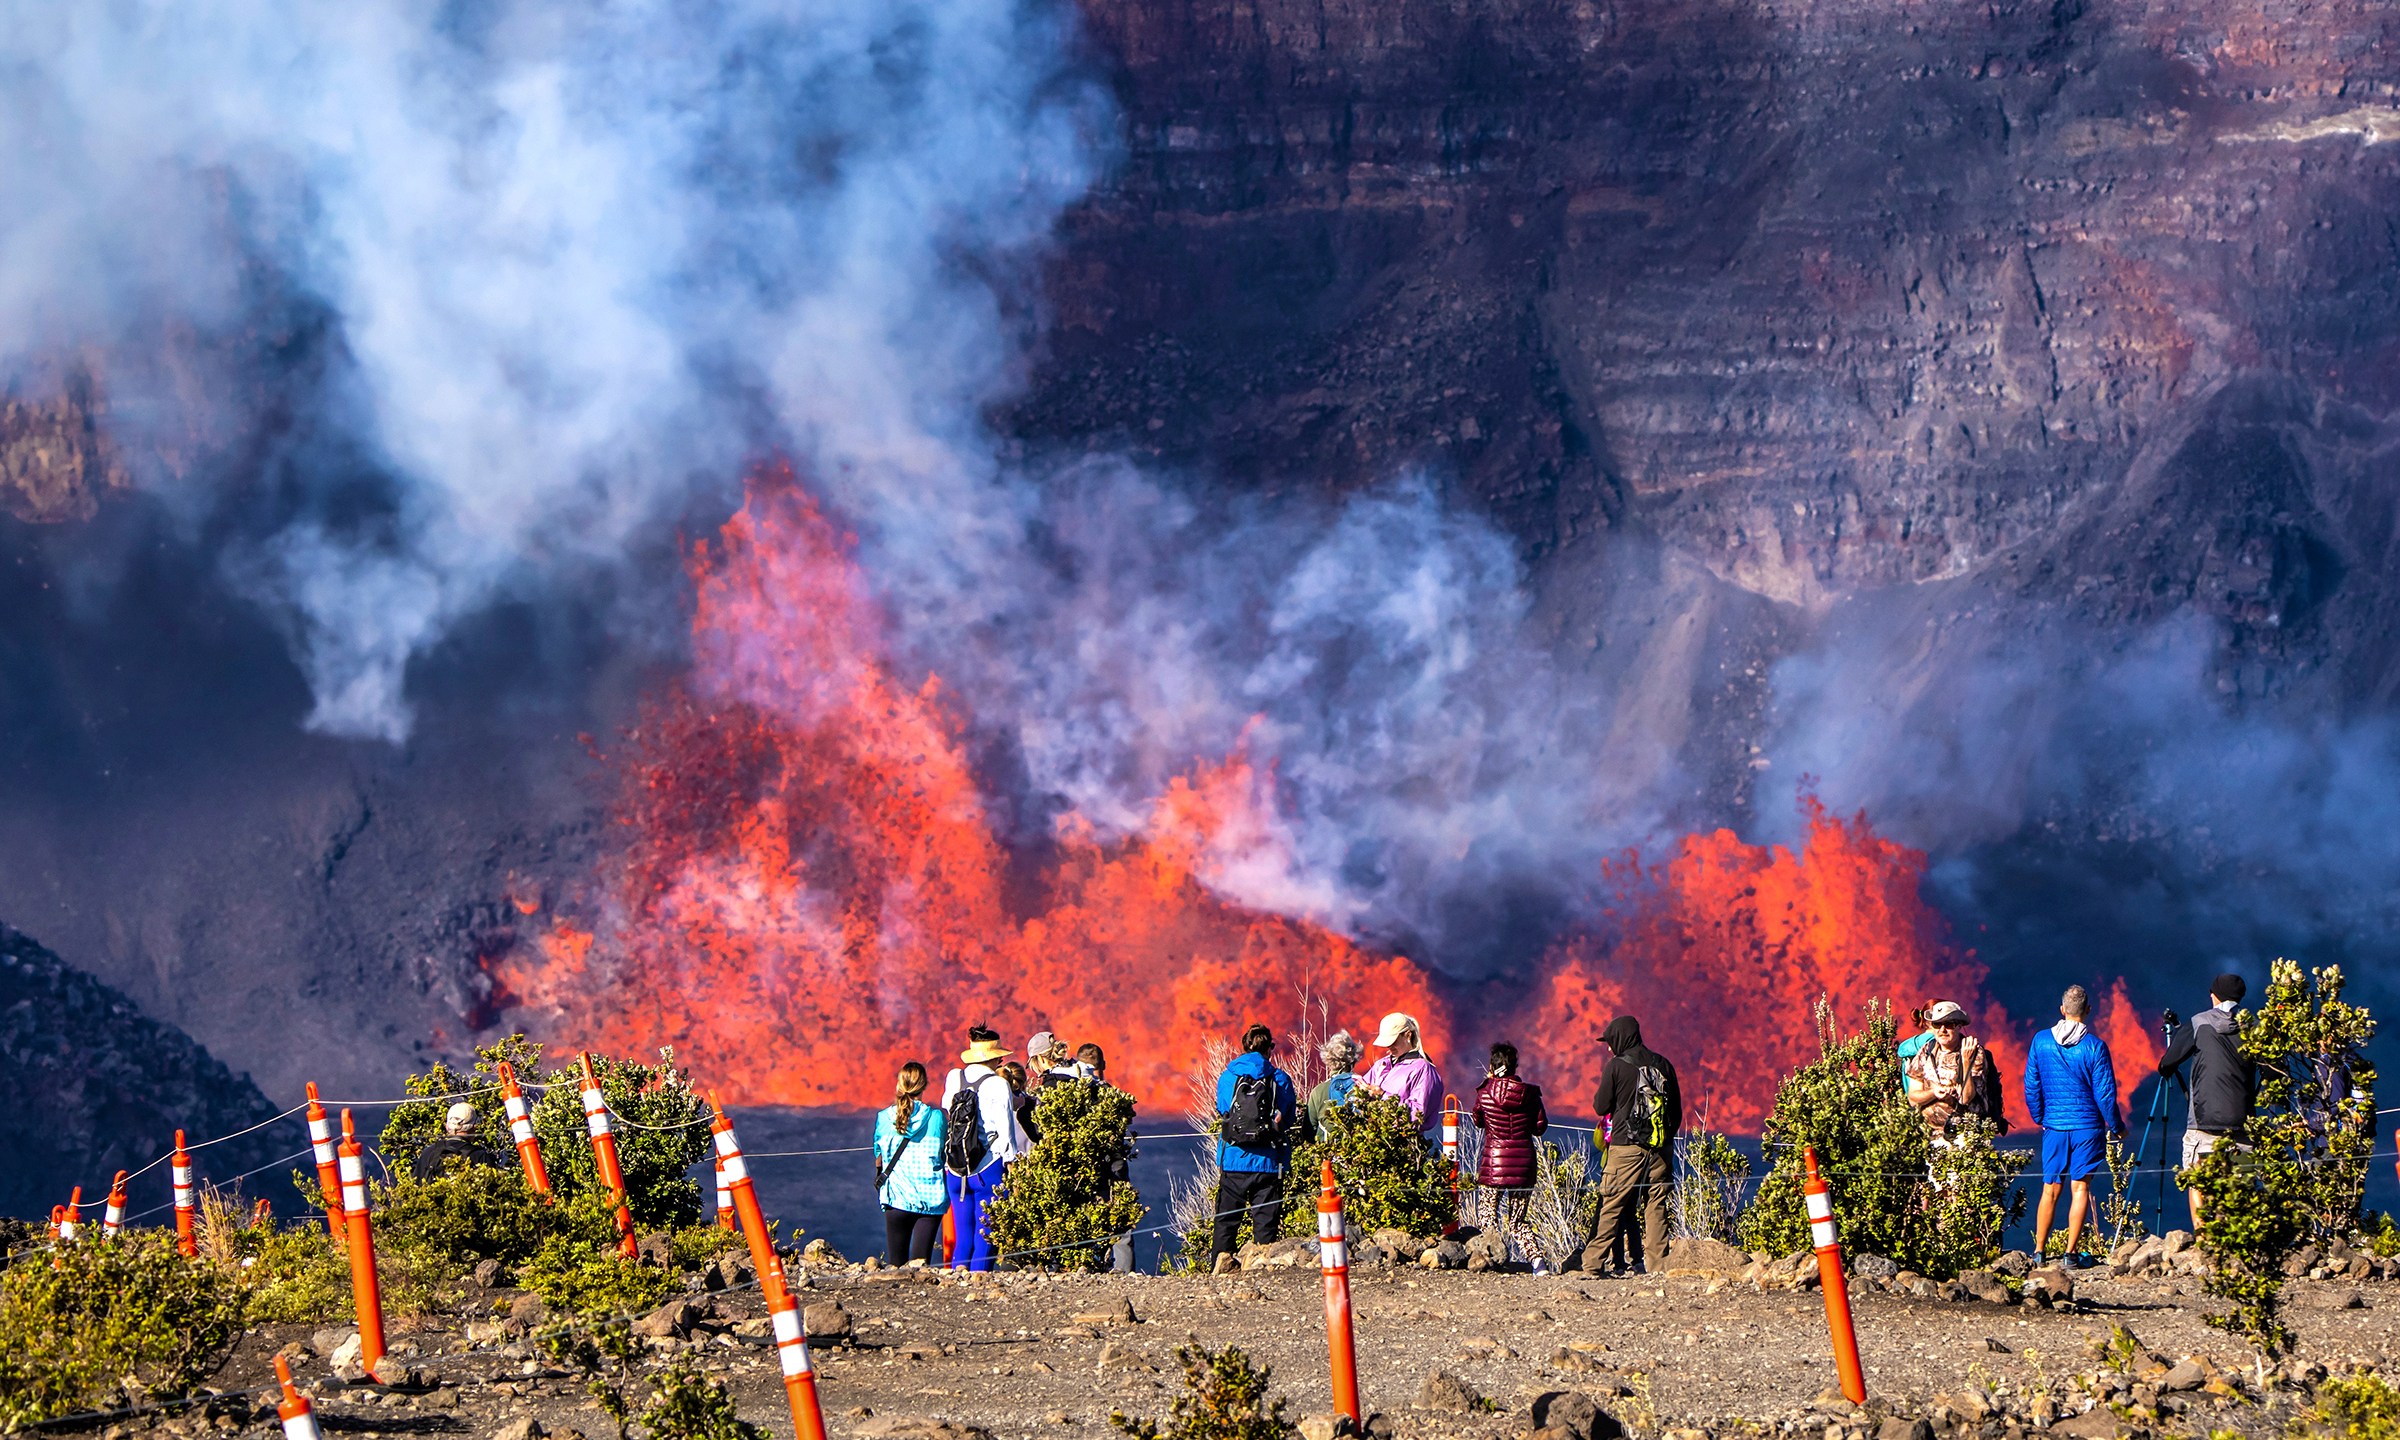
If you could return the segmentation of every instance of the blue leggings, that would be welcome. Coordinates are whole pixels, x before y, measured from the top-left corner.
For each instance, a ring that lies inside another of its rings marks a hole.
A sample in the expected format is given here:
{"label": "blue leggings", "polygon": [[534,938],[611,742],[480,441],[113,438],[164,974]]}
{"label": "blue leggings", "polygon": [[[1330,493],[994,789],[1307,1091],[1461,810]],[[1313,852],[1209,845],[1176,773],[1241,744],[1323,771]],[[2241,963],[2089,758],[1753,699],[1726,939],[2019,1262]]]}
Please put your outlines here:
{"label": "blue leggings", "polygon": [[1002,1161],[995,1155],[974,1175],[963,1177],[945,1170],[945,1179],[952,1206],[956,1245],[953,1262],[971,1271],[990,1271],[994,1268],[995,1252],[985,1228],[984,1212],[1000,1183],[1003,1170]]}

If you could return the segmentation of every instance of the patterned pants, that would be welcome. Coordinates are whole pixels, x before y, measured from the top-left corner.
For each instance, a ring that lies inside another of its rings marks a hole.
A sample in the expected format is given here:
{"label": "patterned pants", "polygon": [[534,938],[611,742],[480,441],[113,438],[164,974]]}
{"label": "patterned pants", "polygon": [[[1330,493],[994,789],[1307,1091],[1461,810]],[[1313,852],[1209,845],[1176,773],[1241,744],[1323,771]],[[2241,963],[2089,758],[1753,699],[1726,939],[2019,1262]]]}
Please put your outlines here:
{"label": "patterned pants", "polygon": [[1542,1255],[1530,1218],[1531,1188],[1505,1189],[1479,1186],[1476,1195],[1477,1224],[1484,1233],[1500,1236],[1509,1247],[1512,1258],[1530,1263]]}

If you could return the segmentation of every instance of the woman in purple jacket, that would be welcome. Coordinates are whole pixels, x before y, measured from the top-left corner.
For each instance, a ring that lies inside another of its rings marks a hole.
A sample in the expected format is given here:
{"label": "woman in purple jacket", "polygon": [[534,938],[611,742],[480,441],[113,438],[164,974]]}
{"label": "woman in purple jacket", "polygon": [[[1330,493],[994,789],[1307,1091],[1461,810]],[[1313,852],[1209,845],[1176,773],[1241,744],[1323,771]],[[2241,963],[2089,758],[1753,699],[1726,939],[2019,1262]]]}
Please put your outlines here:
{"label": "woman in purple jacket", "polygon": [[1536,1274],[1547,1271],[1530,1219],[1531,1193],[1538,1174],[1537,1138],[1547,1130],[1547,1120],[1539,1088],[1517,1077],[1518,1052],[1512,1044],[1502,1042],[1492,1045],[1487,1075],[1476,1094],[1470,1117],[1483,1134],[1477,1173],[1478,1224],[1487,1232],[1499,1235],[1517,1258],[1529,1260]]}

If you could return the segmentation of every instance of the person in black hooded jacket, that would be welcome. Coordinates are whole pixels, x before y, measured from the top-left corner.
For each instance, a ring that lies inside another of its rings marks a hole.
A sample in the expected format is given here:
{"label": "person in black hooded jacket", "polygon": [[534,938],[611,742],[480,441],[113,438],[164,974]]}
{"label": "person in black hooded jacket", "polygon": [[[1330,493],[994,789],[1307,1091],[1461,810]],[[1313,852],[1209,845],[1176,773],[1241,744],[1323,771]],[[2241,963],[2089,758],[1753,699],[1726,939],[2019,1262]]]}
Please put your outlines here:
{"label": "person in black hooded jacket", "polygon": [[[2211,1007],[2174,1031],[2156,1069],[2162,1077],[2174,1076],[2187,1061],[2193,1066],[2189,1080],[2190,1108],[2182,1148],[2182,1167],[2189,1168],[2214,1147],[2237,1134],[2250,1114],[2256,1095],[2256,1065],[2241,1052],[2237,1008],[2246,993],[2246,984],[2238,974],[2219,975],[2211,986]],[[2187,1198],[2195,1230],[2202,1221],[2203,1197],[2198,1189],[2188,1189]]]}
{"label": "person in black hooded jacket", "polygon": [[1637,1019],[1620,1015],[1607,1026],[1600,1039],[1612,1052],[1594,1097],[1594,1107],[1609,1137],[1601,1180],[1601,1205],[1596,1239],[1605,1247],[1612,1243],[1638,1207],[1645,1270],[1664,1267],[1668,1222],[1667,1203],[1672,1184],[1671,1148],[1683,1121],[1680,1090],[1673,1065],[1643,1044]]}

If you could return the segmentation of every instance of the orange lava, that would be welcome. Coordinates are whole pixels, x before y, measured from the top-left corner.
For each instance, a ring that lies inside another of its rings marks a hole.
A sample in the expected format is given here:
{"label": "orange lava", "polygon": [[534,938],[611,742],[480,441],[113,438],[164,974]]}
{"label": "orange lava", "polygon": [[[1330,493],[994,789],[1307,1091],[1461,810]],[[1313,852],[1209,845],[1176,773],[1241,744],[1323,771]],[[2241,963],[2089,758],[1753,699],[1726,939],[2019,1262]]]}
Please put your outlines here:
{"label": "orange lava", "polygon": [[[882,622],[844,537],[785,469],[754,475],[745,507],[689,557],[696,593],[692,678],[655,700],[615,757],[622,842],[614,867],[540,939],[492,962],[500,1006],[555,1041],[637,1053],[667,1043],[730,1103],[882,1105],[902,1059],[948,1068],[972,1023],[994,1024],[1013,1049],[1037,1028],[1105,1045],[1112,1077],[1150,1109],[1177,1109],[1205,1037],[1231,1038],[1252,1018],[1288,1030],[1308,997],[1356,1032],[1392,1008],[1418,1014],[1455,1090],[1470,1094],[1480,1057],[1455,1053],[1453,1039],[1514,1038],[1562,1121],[1580,1114],[1604,1056],[1593,1038],[1612,1015],[1630,1011],[1681,1070],[1696,1121],[1754,1133],[1781,1074],[1814,1052],[1811,1000],[1824,991],[1846,1019],[1874,996],[1908,1009],[1944,997],[1966,1004],[2005,1065],[2014,1108],[2027,1030],[1983,994],[1986,972],[1919,892],[1927,857],[1808,801],[1800,850],[1745,844],[1727,830],[1687,837],[1663,864],[1618,866],[1605,924],[1555,942],[1528,980],[1470,986],[1357,944],[1319,923],[1235,904],[1222,891],[1293,873],[1273,772],[1240,753],[1195,766],[1155,800],[1141,833],[1113,840],[1067,815],[1039,856],[1014,855],[1000,842],[939,679],[909,683],[889,664]],[[2118,984],[2095,1017],[2128,1080],[2157,1055]]]}

